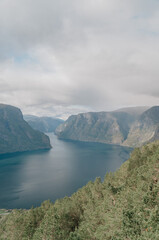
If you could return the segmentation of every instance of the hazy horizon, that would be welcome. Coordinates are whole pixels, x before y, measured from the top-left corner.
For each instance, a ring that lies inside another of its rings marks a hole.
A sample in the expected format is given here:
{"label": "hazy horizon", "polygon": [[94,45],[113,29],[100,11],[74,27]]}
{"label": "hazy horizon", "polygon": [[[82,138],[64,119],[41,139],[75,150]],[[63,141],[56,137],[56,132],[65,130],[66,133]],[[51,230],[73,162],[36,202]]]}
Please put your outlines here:
{"label": "hazy horizon", "polygon": [[[121,111],[120,112],[124,111],[130,113],[138,114],[142,114],[145,111],[152,107],[158,106],[156,105],[153,106],[132,106],[120,108],[109,110],[97,111],[99,110],[89,111],[84,111],[82,112],[78,111],[72,114],[70,113],[64,114],[60,116],[54,116],[54,112],[53,114],[52,112],[44,114],[40,113],[42,114],[26,113],[22,111],[22,109],[18,108],[21,110],[25,120],[25,117],[50,117],[59,119],[63,120],[67,120],[71,115],[74,115],[86,113],[92,113],[109,112],[117,112]],[[5,105],[13,106],[14,107],[18,107],[11,104],[0,103],[0,105],[4,104]]]}
{"label": "hazy horizon", "polygon": [[150,1],[146,0],[121,0],[123,1],[115,0],[109,1],[105,0],[85,1],[70,0],[66,1],[44,0],[26,0],[0,0],[0,30],[1,34],[0,41],[0,103],[8,104],[16,106],[20,108],[24,114],[31,114],[39,116],[52,116],[65,119],[70,115],[82,112],[99,111],[110,111],[125,107],[146,106],[159,105],[159,93],[158,89],[159,85],[158,77],[159,73],[158,63],[159,58],[158,53],[159,43],[159,2],[155,0]]}

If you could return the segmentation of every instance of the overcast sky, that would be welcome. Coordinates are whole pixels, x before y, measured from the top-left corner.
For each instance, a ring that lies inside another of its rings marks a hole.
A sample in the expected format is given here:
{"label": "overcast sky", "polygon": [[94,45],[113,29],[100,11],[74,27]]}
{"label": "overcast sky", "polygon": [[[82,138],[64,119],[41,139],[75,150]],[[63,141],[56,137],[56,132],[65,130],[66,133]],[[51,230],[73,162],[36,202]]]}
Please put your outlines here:
{"label": "overcast sky", "polygon": [[39,115],[49,115],[61,117],[66,117],[70,114],[74,114],[79,112],[90,111],[112,110],[120,107],[144,105],[148,106],[155,105],[159,105],[159,0],[63,0],[0,0],[0,102],[15,105],[22,109],[23,113]]}

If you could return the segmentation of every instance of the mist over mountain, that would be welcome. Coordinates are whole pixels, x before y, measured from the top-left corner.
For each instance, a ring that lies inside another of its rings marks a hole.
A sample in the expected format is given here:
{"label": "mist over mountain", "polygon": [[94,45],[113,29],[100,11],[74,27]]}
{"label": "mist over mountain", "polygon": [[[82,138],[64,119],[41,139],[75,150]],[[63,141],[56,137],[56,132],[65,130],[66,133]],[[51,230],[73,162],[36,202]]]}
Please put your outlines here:
{"label": "mist over mountain", "polygon": [[25,120],[24,122],[23,116],[21,110],[15,107],[9,105],[1,104],[0,105],[0,154],[11,153],[16,152],[29,151],[43,149],[50,149],[51,147],[49,137],[40,132],[33,129],[31,127]]}
{"label": "mist over mountain", "polygon": [[111,144],[116,144],[133,147],[142,145],[153,140],[159,139],[159,106],[155,106],[147,109],[149,107],[142,107],[122,109],[112,112],[102,112],[92,113],[94,112],[80,114],[69,117],[67,121],[58,127],[57,126],[56,133],[59,138],[66,139],[76,140],[81,141],[86,141],[99,142]]}
{"label": "mist over mountain", "polygon": [[50,117],[40,117],[32,115],[24,115],[24,118],[33,129],[38,130],[45,133],[46,132],[54,132],[57,127],[64,122],[64,120],[56,118]]}
{"label": "mist over mountain", "polygon": [[132,125],[127,138],[126,141],[122,144],[129,146],[133,146],[133,147],[142,145],[145,143],[153,141],[159,139],[159,106],[155,106],[151,108],[142,113],[138,118]]}
{"label": "mist over mountain", "polygon": [[138,117],[139,116],[144,112],[150,108],[151,107],[145,106],[139,106],[135,107],[130,107],[118,109],[113,112],[125,112],[134,116],[134,117]]}

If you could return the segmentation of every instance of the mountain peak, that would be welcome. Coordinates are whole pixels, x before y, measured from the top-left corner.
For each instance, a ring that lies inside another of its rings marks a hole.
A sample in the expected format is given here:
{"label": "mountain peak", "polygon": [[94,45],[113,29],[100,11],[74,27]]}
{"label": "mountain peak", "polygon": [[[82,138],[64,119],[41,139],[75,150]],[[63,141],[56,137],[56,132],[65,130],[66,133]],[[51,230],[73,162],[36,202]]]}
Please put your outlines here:
{"label": "mountain peak", "polygon": [[22,113],[20,109],[13,106],[2,104],[0,104],[0,154],[16,152],[29,151],[41,149],[50,149],[51,147],[50,142],[48,136],[47,136],[42,133],[38,131],[33,130],[28,124],[28,123],[24,121]]}

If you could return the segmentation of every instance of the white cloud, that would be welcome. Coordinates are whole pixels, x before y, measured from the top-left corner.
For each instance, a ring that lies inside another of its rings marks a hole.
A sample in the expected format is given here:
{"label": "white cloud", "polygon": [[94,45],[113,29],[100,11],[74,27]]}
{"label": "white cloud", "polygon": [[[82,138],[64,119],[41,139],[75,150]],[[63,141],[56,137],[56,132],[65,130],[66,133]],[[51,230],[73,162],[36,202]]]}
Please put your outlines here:
{"label": "white cloud", "polygon": [[158,51],[159,33],[158,24],[159,22],[158,1],[138,0],[115,0],[109,1],[105,0],[85,1],[70,0],[66,1],[62,0],[57,1],[53,0],[26,0],[0,0],[0,7],[0,102],[3,102],[19,106],[25,112],[30,112],[39,114],[66,115],[82,111],[97,110],[106,110],[117,107],[123,106],[146,105],[157,105],[159,100],[159,94],[158,90],[159,85],[158,78],[159,73],[158,64],[159,60]]}

